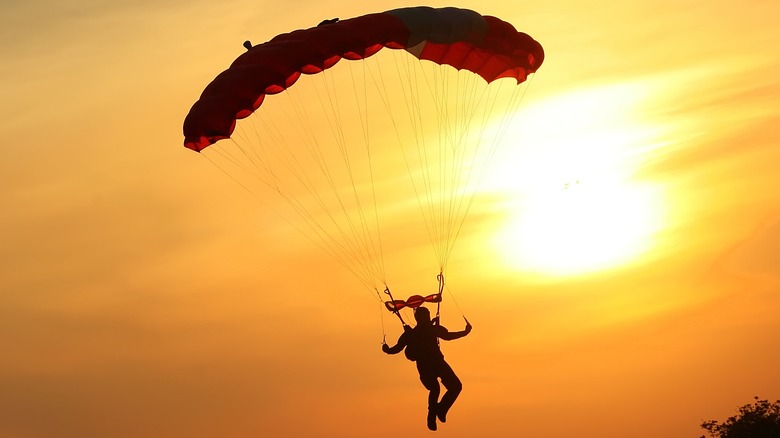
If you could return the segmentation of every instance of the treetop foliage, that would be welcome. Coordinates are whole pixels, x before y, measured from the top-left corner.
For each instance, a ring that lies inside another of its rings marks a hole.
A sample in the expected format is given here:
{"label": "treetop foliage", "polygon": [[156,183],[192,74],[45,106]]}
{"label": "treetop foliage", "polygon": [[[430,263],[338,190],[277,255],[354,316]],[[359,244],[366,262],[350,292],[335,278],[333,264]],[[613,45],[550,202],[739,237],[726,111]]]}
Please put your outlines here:
{"label": "treetop foliage", "polygon": [[[780,399],[771,404],[768,400],[762,400],[755,396],[755,402],[739,407],[739,414],[728,418],[725,422],[720,423],[715,420],[706,421],[701,424],[701,428],[705,429],[711,438],[780,438]],[[703,434],[701,438],[707,438]]]}

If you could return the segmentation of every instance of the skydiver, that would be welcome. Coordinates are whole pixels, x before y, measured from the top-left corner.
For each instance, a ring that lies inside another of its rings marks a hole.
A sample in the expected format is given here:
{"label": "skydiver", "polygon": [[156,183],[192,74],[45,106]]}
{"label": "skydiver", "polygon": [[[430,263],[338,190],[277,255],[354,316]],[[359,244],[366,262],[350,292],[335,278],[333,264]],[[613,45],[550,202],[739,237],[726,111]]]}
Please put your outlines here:
{"label": "skydiver", "polygon": [[[462,384],[450,366],[446,362],[438,344],[438,339],[449,341],[463,337],[469,334],[472,328],[471,324],[467,320],[465,330],[457,332],[450,332],[444,327],[431,320],[430,311],[424,307],[418,307],[414,314],[417,324],[413,329],[405,325],[404,332],[400,336],[396,345],[391,347],[384,342],[381,349],[388,354],[397,354],[406,348],[405,354],[407,358],[417,363],[417,367],[421,382],[429,392],[428,403],[427,425],[429,429],[433,431],[437,430],[437,417],[442,423],[446,422],[446,415],[462,390]],[[445,393],[439,402],[440,387],[439,378],[446,389]]]}

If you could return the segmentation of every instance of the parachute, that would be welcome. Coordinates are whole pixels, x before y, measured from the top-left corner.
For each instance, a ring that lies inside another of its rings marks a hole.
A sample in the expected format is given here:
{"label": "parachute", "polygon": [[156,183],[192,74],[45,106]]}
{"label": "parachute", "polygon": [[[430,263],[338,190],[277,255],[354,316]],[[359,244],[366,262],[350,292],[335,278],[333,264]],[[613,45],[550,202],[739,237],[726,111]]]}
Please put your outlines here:
{"label": "parachute", "polygon": [[[324,20],[318,26],[282,34],[263,44],[244,43],[247,50],[209,84],[184,118],[184,146],[208,156],[211,161],[341,263],[382,300],[380,283],[388,293],[385,253],[411,250],[403,247],[413,229],[423,229],[434,250],[440,280],[481,181],[522,96],[521,84],[540,67],[545,57],[541,44],[498,18],[459,8],[409,7],[342,20]],[[408,301],[392,300],[385,306],[396,314],[400,308],[441,301],[441,287],[438,296],[413,296]],[[417,204],[423,225],[397,225],[413,205]],[[405,169],[408,178],[402,182],[397,175]]]}

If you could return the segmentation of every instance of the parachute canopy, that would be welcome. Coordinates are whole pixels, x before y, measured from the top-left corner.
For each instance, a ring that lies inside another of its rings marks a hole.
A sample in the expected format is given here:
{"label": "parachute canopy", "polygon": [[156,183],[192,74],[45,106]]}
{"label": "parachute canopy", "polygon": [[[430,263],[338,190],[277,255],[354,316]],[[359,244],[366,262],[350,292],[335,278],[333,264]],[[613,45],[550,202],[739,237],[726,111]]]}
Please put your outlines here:
{"label": "parachute canopy", "polygon": [[491,16],[483,16],[471,10],[452,8],[411,7],[392,10],[329,23],[324,21],[320,26],[279,35],[265,43],[251,47],[208,85],[185,119],[183,128],[186,148],[199,151],[222,139],[229,138],[235,128],[236,120],[247,117],[260,107],[266,95],[279,93],[294,84],[302,74],[317,74],[335,65],[340,59],[355,60],[367,58],[385,47],[392,49],[404,49],[417,58],[473,72],[488,82],[501,78],[515,78],[519,84],[540,67],[545,57],[541,45],[525,33],[519,32],[510,24]]}
{"label": "parachute canopy", "polygon": [[[184,145],[200,154],[254,196],[266,210],[277,215],[352,272],[384,306],[397,315],[428,303],[441,303],[444,273],[465,221],[481,190],[480,183],[491,171],[491,161],[500,146],[519,147],[518,141],[503,142],[504,135],[514,123],[530,77],[541,65],[545,57],[541,44],[504,21],[464,9],[411,7],[344,20],[325,20],[315,27],[282,34],[261,45],[244,44],[246,51],[206,86],[184,120]],[[407,279],[410,266],[439,273],[438,293],[415,295],[406,300],[393,300],[388,283],[396,290],[426,290],[427,284],[398,284],[398,271]],[[437,265],[417,257],[427,239]],[[380,290],[385,289],[391,300],[386,302]]]}

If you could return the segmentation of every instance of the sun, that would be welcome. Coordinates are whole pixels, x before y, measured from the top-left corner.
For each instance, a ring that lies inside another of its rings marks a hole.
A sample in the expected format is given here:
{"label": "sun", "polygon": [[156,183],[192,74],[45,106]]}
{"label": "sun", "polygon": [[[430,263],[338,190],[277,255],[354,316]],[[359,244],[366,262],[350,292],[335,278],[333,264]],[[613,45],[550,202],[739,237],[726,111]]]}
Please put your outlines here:
{"label": "sun", "polygon": [[519,209],[507,218],[504,227],[497,235],[503,257],[513,268],[558,275],[568,275],[607,269],[627,262],[650,249],[653,241],[653,233],[658,222],[659,202],[652,188],[626,182],[611,182],[582,180],[567,184],[557,190],[543,191],[530,195]]}
{"label": "sun", "polygon": [[519,144],[492,169],[489,185],[503,193],[505,208],[501,225],[494,232],[494,246],[502,265],[512,269],[556,276],[574,275],[609,269],[629,263],[652,249],[655,235],[665,220],[665,204],[662,190],[651,182],[638,180],[635,175],[641,163],[641,149],[652,148],[659,135],[659,129],[636,118],[634,109],[643,96],[643,89],[637,85],[624,84],[566,94],[526,109],[520,118],[522,122],[507,136]]}

